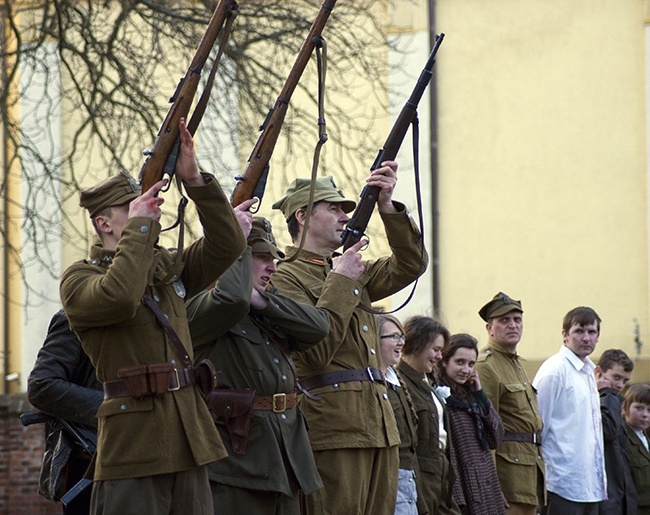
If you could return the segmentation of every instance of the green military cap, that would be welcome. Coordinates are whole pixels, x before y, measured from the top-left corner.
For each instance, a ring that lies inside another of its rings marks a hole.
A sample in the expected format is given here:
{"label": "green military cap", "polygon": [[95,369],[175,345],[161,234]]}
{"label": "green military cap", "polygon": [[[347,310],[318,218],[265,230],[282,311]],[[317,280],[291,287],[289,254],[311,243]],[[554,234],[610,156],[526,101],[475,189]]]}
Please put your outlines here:
{"label": "green military cap", "polygon": [[92,219],[104,209],[108,207],[120,205],[130,201],[140,196],[141,190],[140,186],[128,172],[123,171],[118,174],[111,177],[82,192],[80,196],[80,206],[86,208],[89,212]]}
{"label": "green military cap", "polygon": [[478,313],[483,320],[487,322],[489,319],[509,313],[511,311],[516,311],[523,312],[521,301],[512,299],[505,293],[500,292],[492,298],[493,299],[481,308]]}
{"label": "green military cap", "polygon": [[277,246],[272,230],[271,224],[266,218],[257,216],[253,218],[252,228],[247,240],[248,245],[252,248],[252,253],[271,253],[275,259],[282,259],[286,256]]}
{"label": "green military cap", "polygon": [[[299,209],[306,207],[308,203],[311,183],[311,179],[304,179],[298,178],[293,181],[286,191],[284,197],[273,204],[273,209],[280,209],[287,220]],[[347,213],[352,212],[357,204],[353,201],[345,198],[343,193],[336,185],[332,176],[316,178],[314,197],[314,202],[324,201],[336,203],[341,203],[343,211]]]}

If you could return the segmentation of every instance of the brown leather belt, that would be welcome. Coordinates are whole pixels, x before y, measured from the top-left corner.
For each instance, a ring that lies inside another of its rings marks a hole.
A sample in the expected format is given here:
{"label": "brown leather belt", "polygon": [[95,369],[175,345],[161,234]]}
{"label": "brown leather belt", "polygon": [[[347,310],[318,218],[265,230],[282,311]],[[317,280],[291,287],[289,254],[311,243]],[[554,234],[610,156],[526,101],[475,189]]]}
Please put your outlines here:
{"label": "brown leather belt", "polygon": [[271,396],[255,396],[252,406],[254,410],[271,411],[275,413],[281,413],[289,409],[294,408],[297,404],[297,396],[296,391],[288,394],[284,393],[278,393]]}
{"label": "brown leather belt", "polygon": [[381,370],[373,367],[369,367],[365,369],[351,370],[343,370],[325,373],[321,375],[311,377],[300,381],[301,387],[306,390],[310,390],[331,385],[335,387],[340,383],[359,381],[370,381],[385,384],[385,378]]}
{"label": "brown leather belt", "polygon": [[503,441],[514,441],[532,443],[541,446],[542,437],[541,436],[541,432],[532,433],[516,432],[510,432],[506,431],[503,438]]}
{"label": "brown leather belt", "polygon": [[[167,391],[174,391],[185,387],[195,385],[195,376],[193,368],[188,367],[183,369],[175,369],[173,374],[171,374],[169,386]],[[122,397],[129,397],[130,394],[125,381],[120,379],[103,383],[104,396],[104,400]]]}

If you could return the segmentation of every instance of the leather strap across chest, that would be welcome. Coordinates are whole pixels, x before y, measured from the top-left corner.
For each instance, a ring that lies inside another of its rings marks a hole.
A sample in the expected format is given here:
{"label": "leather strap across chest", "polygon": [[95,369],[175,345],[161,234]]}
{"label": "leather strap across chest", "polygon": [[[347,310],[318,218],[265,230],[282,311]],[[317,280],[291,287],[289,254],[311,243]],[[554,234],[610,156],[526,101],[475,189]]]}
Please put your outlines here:
{"label": "leather strap across chest", "polygon": [[310,390],[326,386],[332,386],[336,387],[339,383],[358,381],[368,381],[385,384],[385,378],[381,370],[374,367],[369,367],[365,369],[349,370],[343,370],[326,373],[308,378],[300,381],[301,386],[306,390]]}

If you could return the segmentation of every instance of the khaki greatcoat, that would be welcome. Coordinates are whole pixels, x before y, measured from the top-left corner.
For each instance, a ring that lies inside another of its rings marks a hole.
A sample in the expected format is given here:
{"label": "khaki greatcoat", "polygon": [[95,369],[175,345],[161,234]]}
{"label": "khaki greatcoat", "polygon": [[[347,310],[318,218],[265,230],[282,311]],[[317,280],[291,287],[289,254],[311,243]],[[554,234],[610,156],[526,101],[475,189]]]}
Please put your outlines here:
{"label": "khaki greatcoat", "polygon": [[[504,347],[489,339],[487,346],[481,350],[475,367],[479,374],[481,385],[501,419],[506,432],[538,433],[542,432],[542,421],[537,402],[537,395],[520,362],[523,358],[507,351]],[[503,494],[509,502],[542,506],[546,503],[544,482],[545,466],[540,446],[530,442],[502,441],[495,453],[496,468]]]}
{"label": "khaki greatcoat", "polygon": [[[90,259],[75,263],[65,271],[61,284],[61,298],[72,328],[77,334],[97,371],[97,378],[103,382],[117,379],[118,370],[127,366],[167,362],[182,363],[152,313],[141,301],[145,293],[151,295],[168,317],[189,355],[193,357],[184,301],[204,289],[229,267],[245,249],[246,241],[227,199],[214,178],[205,175],[207,185],[185,189],[196,205],[205,236],[184,250],[184,266],[180,277],[163,284],[155,284],[163,279],[174,262],[175,254],[156,245],[161,226],[159,222],[145,217],[127,219],[115,253],[95,244],[91,249]],[[105,400],[98,410],[99,428],[95,481],[131,478],[176,472],[207,464],[225,456],[226,452],[206,406],[197,387],[187,387],[156,397],[146,397],[140,401],[126,396]]]}

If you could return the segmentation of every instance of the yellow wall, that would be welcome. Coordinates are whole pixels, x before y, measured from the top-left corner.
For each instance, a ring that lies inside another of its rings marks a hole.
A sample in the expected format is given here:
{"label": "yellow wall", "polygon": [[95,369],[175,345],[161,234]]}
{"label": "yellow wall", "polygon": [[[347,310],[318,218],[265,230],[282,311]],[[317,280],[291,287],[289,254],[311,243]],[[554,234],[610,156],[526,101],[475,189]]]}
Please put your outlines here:
{"label": "yellow wall", "polygon": [[646,154],[644,0],[515,1],[511,0],[436,0],[437,29],[448,34],[438,61],[441,197],[441,307],[453,331],[469,331],[485,341],[485,331],[476,311],[499,290],[523,301],[525,312],[525,332],[519,352],[537,361],[559,350],[562,317],[570,309],[581,304],[593,307],[603,318],[601,340],[595,356],[607,348],[621,348],[634,357],[634,318],[639,320],[644,358],[650,357],[650,322],[648,315],[648,223]]}

